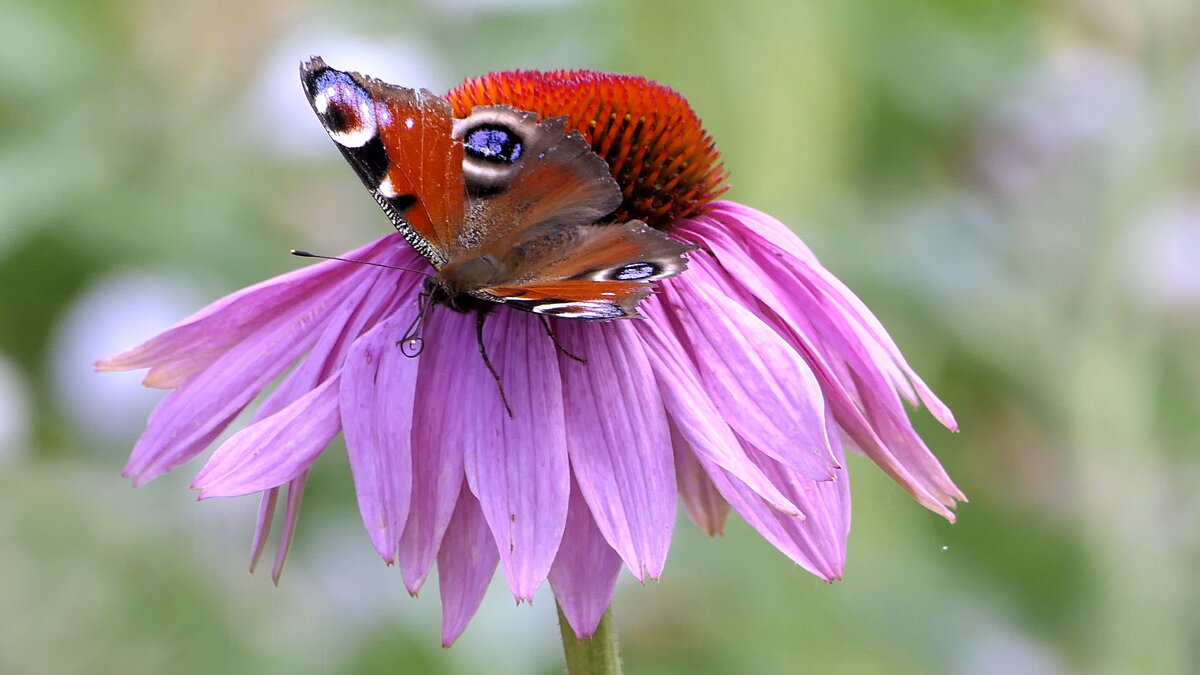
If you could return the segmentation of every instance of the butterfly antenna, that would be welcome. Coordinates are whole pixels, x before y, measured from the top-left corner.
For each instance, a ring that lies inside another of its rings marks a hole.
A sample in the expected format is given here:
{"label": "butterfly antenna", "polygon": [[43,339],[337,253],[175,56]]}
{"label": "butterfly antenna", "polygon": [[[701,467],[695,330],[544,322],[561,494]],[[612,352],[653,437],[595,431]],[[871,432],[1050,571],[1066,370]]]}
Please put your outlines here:
{"label": "butterfly antenna", "polygon": [[481,311],[477,313],[476,331],[477,341],[480,353],[486,366],[495,380],[504,406],[510,419],[514,418],[513,412],[506,396],[503,386],[501,377],[492,362],[487,353],[483,337],[483,330],[487,312]]}
{"label": "butterfly antenna", "polygon": [[308,251],[296,249],[291,249],[289,254],[299,257],[313,258],[346,262],[374,266],[383,268],[416,273],[431,279],[433,275],[423,271],[371,261],[359,260],[316,254]]}
{"label": "butterfly antenna", "polygon": [[424,341],[422,335],[425,318],[433,303],[430,300],[430,292],[422,291],[418,297],[418,309],[417,314],[406,330],[402,338],[395,343],[408,358],[415,358],[423,352]]}
{"label": "butterfly antenna", "polygon": [[558,339],[556,335],[553,331],[550,323],[547,317],[538,313],[538,317],[545,331],[559,351],[570,358],[580,363],[586,363],[585,359],[578,356],[565,348]]}

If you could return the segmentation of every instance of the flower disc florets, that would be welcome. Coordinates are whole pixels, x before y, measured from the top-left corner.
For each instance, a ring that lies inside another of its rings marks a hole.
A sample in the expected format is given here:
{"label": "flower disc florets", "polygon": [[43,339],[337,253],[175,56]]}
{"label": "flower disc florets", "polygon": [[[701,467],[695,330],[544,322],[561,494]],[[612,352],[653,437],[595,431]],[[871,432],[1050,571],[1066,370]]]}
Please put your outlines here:
{"label": "flower disc florets", "polygon": [[725,171],[713,141],[701,125],[701,121],[681,95],[667,87],[639,76],[613,74],[584,70],[498,72],[468,80],[447,94],[457,116],[466,117],[475,106],[503,104],[549,117],[566,116],[569,128],[579,129],[598,154],[607,161],[624,194],[624,201],[613,220],[639,219],[663,229],[675,221],[704,213],[708,204],[727,190]]}

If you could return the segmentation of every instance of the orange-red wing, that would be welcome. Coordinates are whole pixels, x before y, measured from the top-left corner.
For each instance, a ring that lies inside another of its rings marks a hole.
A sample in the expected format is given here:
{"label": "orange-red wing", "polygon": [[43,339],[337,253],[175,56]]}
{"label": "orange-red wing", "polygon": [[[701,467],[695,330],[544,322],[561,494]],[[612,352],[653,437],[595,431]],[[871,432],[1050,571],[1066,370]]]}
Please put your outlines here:
{"label": "orange-red wing", "polygon": [[301,66],[301,80],[311,106],[333,141],[393,223],[414,248],[440,269],[464,222],[465,194],[462,172],[463,146],[453,136],[452,108],[445,100],[427,91],[402,88],[375,79],[330,68],[316,56]]}
{"label": "orange-red wing", "polygon": [[[417,232],[443,253],[453,246],[464,217],[465,194],[462,171],[463,153],[462,143],[452,137],[452,110],[448,102],[427,90],[413,90],[375,82],[377,121],[380,136],[390,162],[386,175],[386,183],[379,188],[379,195],[403,203],[414,197],[415,202],[403,216]],[[390,190],[395,196],[383,194]]]}

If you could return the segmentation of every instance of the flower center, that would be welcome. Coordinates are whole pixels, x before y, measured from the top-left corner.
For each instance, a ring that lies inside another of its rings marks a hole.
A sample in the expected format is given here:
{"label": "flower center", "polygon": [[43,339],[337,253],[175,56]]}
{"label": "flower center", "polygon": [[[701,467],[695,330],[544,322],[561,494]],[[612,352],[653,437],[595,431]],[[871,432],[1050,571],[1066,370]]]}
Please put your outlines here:
{"label": "flower center", "polygon": [[475,106],[504,104],[548,118],[566,116],[569,128],[579,129],[595,151],[606,160],[623,193],[624,201],[614,215],[617,220],[639,219],[661,229],[677,220],[702,213],[711,201],[726,191],[726,174],[712,138],[705,132],[698,117],[679,93],[640,76],[610,74],[587,70],[569,71],[499,71],[467,81],[447,94],[457,117],[466,117]]}

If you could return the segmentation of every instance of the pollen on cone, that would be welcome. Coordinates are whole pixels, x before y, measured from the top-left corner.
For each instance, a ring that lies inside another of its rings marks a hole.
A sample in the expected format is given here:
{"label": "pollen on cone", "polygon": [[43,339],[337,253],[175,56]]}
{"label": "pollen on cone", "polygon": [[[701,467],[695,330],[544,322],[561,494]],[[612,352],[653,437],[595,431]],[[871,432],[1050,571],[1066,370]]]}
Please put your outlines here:
{"label": "pollen on cone", "polygon": [[666,87],[640,76],[610,74],[584,70],[496,72],[466,81],[446,95],[460,118],[466,116],[475,106],[504,104],[535,113],[545,118],[566,116],[569,128],[579,129],[597,153],[606,160],[623,193],[625,201],[614,215],[617,220],[640,219],[657,228],[705,212],[709,203],[727,190],[725,171],[713,141],[683,96]]}

